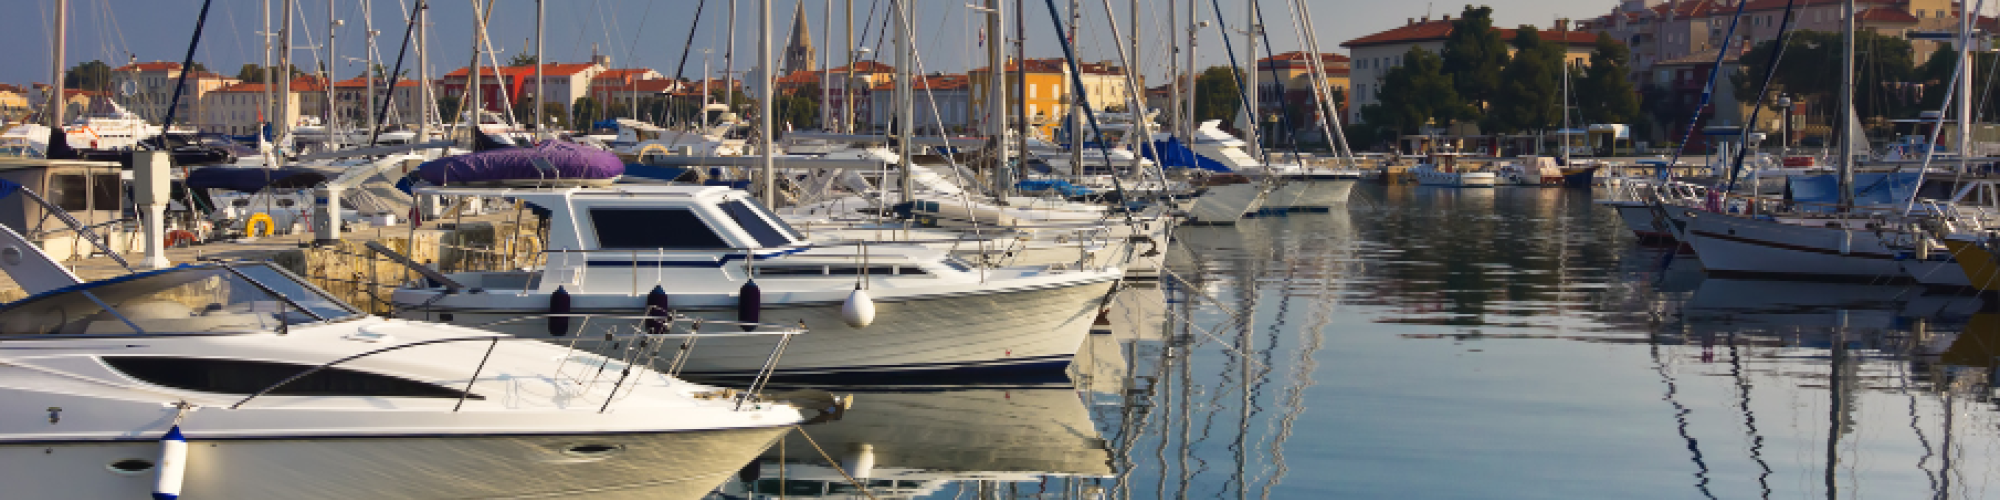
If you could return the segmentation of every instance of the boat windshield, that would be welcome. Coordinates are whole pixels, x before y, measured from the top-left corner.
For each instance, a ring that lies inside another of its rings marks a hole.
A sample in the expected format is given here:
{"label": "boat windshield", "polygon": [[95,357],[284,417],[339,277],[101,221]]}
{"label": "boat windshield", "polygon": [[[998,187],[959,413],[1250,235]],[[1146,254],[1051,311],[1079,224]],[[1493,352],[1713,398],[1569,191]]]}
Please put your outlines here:
{"label": "boat windshield", "polygon": [[272,331],[283,325],[310,324],[357,315],[356,310],[281,271],[260,262],[180,268],[83,284],[0,307],[0,334],[226,333]]}

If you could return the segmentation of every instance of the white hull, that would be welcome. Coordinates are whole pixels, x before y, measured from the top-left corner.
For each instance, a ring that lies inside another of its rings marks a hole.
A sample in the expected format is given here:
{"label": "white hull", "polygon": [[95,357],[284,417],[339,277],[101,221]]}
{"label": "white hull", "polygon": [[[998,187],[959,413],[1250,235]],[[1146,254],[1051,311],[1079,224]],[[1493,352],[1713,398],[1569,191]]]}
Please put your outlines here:
{"label": "white hull", "polygon": [[[722,483],[791,428],[762,428],[680,433],[422,438],[205,440],[199,433],[190,432],[183,498],[499,498],[582,495],[598,498],[696,499]],[[116,473],[107,465],[126,459],[158,460],[161,446],[155,439],[116,442],[60,442],[0,446],[0,479],[10,498],[147,498],[155,485],[156,470]],[[607,445],[621,448],[602,455],[583,454],[572,448],[583,445]],[[190,422],[200,421],[208,413],[230,410],[210,409],[190,414]]]}
{"label": "white hull", "polygon": [[1887,282],[1905,279],[1905,274],[1895,257],[1897,252],[1886,245],[1874,232],[1806,226],[1702,212],[1691,217],[1687,228],[1688,240],[1708,272],[1756,275],[1786,275],[1824,279],[1858,280]]}
{"label": "white hull", "polygon": [[1193,222],[1209,224],[1232,224],[1237,222],[1246,214],[1258,209],[1266,196],[1262,183],[1250,182],[1251,183],[1232,184],[1208,187],[1195,201],[1189,212],[1189,219]]}
{"label": "white hull", "polygon": [[[786,301],[789,294],[766,291],[761,314],[763,322],[779,324],[803,323],[811,332],[795,337],[779,361],[776,374],[788,376],[836,374],[862,376],[916,372],[972,372],[1060,368],[1066,365],[1080,346],[1116,276],[1108,274],[1094,281],[978,293],[943,294],[902,301],[886,295],[875,297],[876,322],[864,328],[851,328],[841,319],[839,299]],[[475,325],[546,312],[549,295],[503,293],[447,295],[428,311],[402,311],[401,317]],[[717,337],[698,340],[681,373],[696,376],[739,376],[757,373],[776,345],[771,337]],[[565,338],[550,337],[545,318],[531,318],[486,328],[523,337],[545,338],[565,345],[582,334],[578,348],[604,349],[596,339],[606,329],[631,332],[638,321],[573,321]],[[572,295],[575,313],[638,315],[643,311],[644,294],[578,294]],[[734,296],[704,297],[676,294],[669,296],[677,313],[714,320],[736,321],[735,307],[697,306],[701,302],[734,304]],[[397,303],[422,303],[431,291],[398,290]],[[736,332],[737,326],[719,325],[704,327],[704,332]],[[655,362],[663,365],[671,360],[665,354]]]}
{"label": "white hull", "polygon": [[1639,237],[1649,239],[1673,239],[1673,234],[1665,226],[1668,222],[1657,219],[1653,208],[1647,202],[1629,201],[1602,201],[1597,204],[1614,209],[1626,227]]}
{"label": "white hull", "polygon": [[1321,181],[1310,181],[1294,179],[1286,182],[1283,186],[1266,197],[1265,207],[1276,209],[1296,209],[1329,208],[1345,204],[1356,182],[1347,180]]}
{"label": "white hull", "polygon": [[1420,185],[1447,187],[1494,187],[1497,182],[1497,176],[1491,172],[1443,172],[1425,169],[1419,169],[1414,171]]}
{"label": "white hull", "polygon": [[1934,255],[1929,260],[1906,259],[1899,262],[1903,270],[1910,278],[1923,285],[1935,287],[1963,287],[1970,290],[1973,285],[1961,266],[1955,259],[1943,258],[1939,255]]}

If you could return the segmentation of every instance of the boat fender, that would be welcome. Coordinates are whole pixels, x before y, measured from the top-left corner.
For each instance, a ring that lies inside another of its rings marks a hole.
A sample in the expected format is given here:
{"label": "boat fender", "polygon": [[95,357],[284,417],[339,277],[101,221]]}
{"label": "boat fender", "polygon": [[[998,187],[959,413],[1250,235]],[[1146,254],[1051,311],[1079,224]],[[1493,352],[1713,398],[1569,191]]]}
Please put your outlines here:
{"label": "boat fender", "polygon": [[158,475],[151,497],[156,500],[173,500],[179,498],[185,475],[188,446],[179,426],[175,424],[166,435],[161,438],[161,456],[157,466]]}
{"label": "boat fender", "polygon": [[559,337],[567,335],[570,317],[566,316],[552,316],[555,315],[562,315],[571,313],[572,308],[570,294],[560,285],[557,290],[550,296],[548,310],[551,316],[547,318],[548,331],[549,335]]}
{"label": "boat fender", "polygon": [[754,324],[759,322],[761,305],[761,290],[753,280],[749,280],[739,290],[738,321],[745,324],[740,326],[744,332],[752,331],[756,328]]}
{"label": "boat fender", "polygon": [[[663,318],[669,316],[669,298],[661,285],[656,285],[648,294],[645,301],[646,306],[644,315],[650,317],[659,317]],[[646,333],[657,335],[669,333],[669,324],[666,320],[650,319],[646,321]]]}
{"label": "boat fender", "polygon": [[875,318],[876,310],[871,298],[861,287],[857,286],[848,296],[841,309],[841,317],[846,324],[854,328],[863,328],[871,325]]}
{"label": "boat fender", "polygon": [[1927,233],[1920,232],[1916,234],[1915,255],[1919,261],[1928,261],[1930,256],[1931,251],[1929,238]]}
{"label": "boat fender", "polygon": [[1844,256],[1850,254],[1852,243],[1852,231],[1843,229],[1841,235],[1839,245],[1839,254]]}
{"label": "boat fender", "polygon": [[841,466],[852,477],[858,480],[870,479],[875,465],[875,457],[871,445],[866,443],[854,443],[849,446],[848,452],[842,461]]}

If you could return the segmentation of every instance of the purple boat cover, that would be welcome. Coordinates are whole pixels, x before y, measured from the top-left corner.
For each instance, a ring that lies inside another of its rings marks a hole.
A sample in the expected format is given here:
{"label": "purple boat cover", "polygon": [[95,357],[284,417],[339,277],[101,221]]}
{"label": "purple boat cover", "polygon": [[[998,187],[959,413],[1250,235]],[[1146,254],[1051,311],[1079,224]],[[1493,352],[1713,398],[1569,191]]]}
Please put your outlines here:
{"label": "purple boat cover", "polygon": [[[442,158],[424,163],[418,167],[419,177],[434,185],[454,185],[466,183],[510,180],[609,179],[622,175],[626,169],[623,161],[615,154],[588,146],[559,140],[549,140],[531,147],[498,149]],[[552,173],[544,172],[533,163],[536,158],[543,159],[556,170]]]}

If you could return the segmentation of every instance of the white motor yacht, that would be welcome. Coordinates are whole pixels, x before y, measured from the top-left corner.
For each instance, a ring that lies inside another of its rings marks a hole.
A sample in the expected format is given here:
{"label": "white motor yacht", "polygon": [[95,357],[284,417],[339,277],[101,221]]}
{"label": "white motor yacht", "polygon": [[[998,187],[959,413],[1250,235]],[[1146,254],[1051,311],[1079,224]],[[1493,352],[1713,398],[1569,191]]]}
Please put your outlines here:
{"label": "white motor yacht", "polygon": [[1475,170],[1459,164],[1460,153],[1435,153],[1430,155],[1429,161],[1419,164],[1411,170],[1420,185],[1446,187],[1494,187],[1497,183],[1497,176],[1494,172]]}
{"label": "white motor yacht", "polygon": [[0,425],[0,481],[15,498],[142,498],[150,492],[205,498],[513,497],[591,494],[595,497],[696,498],[720,484],[803,418],[794,406],[683,381],[645,366],[666,335],[612,358],[481,330],[367,316],[273,264],[209,262],[83,283],[9,230],[0,267],[35,295],[0,307],[0,398],[24,417]]}
{"label": "white motor yacht", "polygon": [[[798,322],[815,333],[793,343],[775,373],[786,376],[898,377],[916,373],[1060,372],[1083,341],[1107,294],[1124,273],[1116,265],[983,267],[924,246],[888,243],[814,244],[743,192],[722,187],[622,185],[603,188],[533,189],[422,188],[423,195],[508,197],[525,203],[546,217],[546,264],[536,269],[449,274],[454,284],[434,283],[394,292],[402,317],[478,325],[519,315],[567,308],[572,312],[638,315],[665,302],[668,310],[725,324],[704,331],[735,330],[728,321]],[[718,336],[702,339],[682,370],[691,375],[734,377],[761,371],[771,349],[767,343]],[[638,320],[578,322],[523,321],[494,327],[503,332],[555,340],[637,327]]]}

